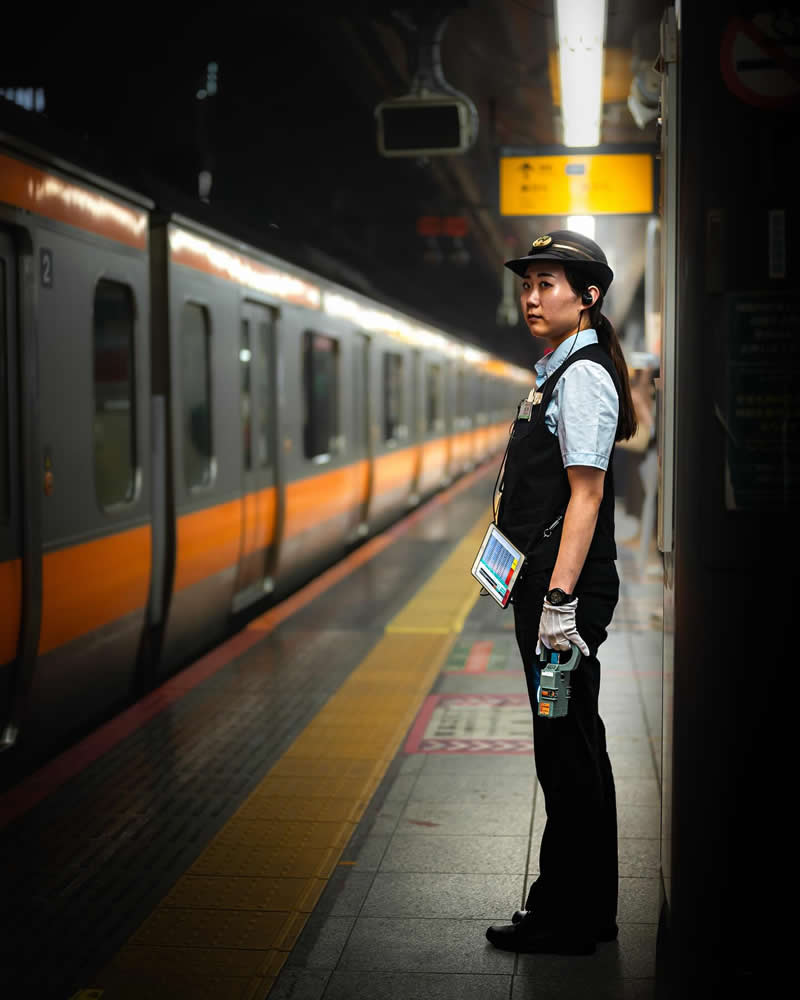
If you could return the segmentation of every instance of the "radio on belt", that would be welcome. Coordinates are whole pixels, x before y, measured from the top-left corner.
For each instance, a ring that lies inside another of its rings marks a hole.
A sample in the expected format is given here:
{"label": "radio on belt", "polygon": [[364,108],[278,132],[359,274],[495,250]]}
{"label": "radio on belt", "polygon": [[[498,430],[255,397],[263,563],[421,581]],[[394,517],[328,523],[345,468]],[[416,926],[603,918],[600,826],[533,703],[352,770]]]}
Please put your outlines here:
{"label": "radio on belt", "polygon": [[560,651],[546,648],[543,644],[539,655],[540,665],[540,682],[537,716],[549,718],[557,718],[566,716],[571,692],[570,673],[577,667],[582,654],[576,645],[571,644],[569,658],[565,663],[560,662]]}

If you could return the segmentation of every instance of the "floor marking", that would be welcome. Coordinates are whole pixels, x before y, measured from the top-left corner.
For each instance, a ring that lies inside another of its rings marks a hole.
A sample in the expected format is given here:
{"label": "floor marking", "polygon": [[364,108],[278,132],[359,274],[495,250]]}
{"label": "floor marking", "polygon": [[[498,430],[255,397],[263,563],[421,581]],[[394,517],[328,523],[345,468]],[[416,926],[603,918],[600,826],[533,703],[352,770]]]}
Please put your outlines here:
{"label": "floor marking", "polygon": [[262,640],[277,625],[400,538],[429,513],[478,481],[497,460],[490,458],[442,492],[437,494],[399,522],[360,547],[351,554],[209,653],[100,727],[89,736],[42,767],[0,796],[0,829],[28,811],[58,788],[197,686]]}
{"label": "floor marking", "polygon": [[533,754],[532,718],[527,694],[437,694],[428,696],[415,722],[404,748],[405,753],[426,753],[431,754],[468,753],[473,755],[520,754]]}
{"label": "floor marking", "polygon": [[463,675],[507,673],[521,675],[521,668],[516,645],[513,640],[501,637],[490,640],[474,641],[470,638],[462,637],[456,643],[443,671],[449,675]]}
{"label": "floor marking", "polygon": [[[226,956],[237,948],[249,953],[250,961],[263,961],[253,996],[266,997],[309,916],[311,897],[315,902],[336,867],[358,868],[357,862],[341,859],[350,837],[343,837],[343,823],[356,824],[402,744],[423,702],[452,649],[460,624],[477,601],[479,590],[468,570],[486,526],[485,513],[391,623],[377,642],[211,841],[189,870],[180,878],[95,980],[110,992],[134,983],[153,998],[180,996],[173,984],[198,974],[191,954],[201,948],[209,969],[225,969]],[[160,978],[153,993],[153,957],[173,955],[169,970],[173,985]],[[438,621],[438,633],[432,631],[431,608]],[[220,982],[229,982],[232,972],[222,972]],[[261,629],[251,629],[251,634],[263,636]]]}
{"label": "floor marking", "polygon": [[464,672],[468,674],[482,673],[486,671],[491,655],[494,644],[493,642],[484,640],[474,643],[464,666]]}

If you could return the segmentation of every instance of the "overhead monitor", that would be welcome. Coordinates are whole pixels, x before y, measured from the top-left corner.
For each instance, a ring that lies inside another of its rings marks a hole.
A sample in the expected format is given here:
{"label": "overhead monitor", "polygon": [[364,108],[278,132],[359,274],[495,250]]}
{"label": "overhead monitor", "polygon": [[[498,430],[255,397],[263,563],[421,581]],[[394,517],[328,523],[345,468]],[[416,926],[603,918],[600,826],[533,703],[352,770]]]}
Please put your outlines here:
{"label": "overhead monitor", "polygon": [[434,97],[411,96],[384,101],[375,110],[378,132],[377,136],[379,152],[387,157],[438,156],[462,153],[470,147],[474,139],[474,129],[472,111],[468,101],[460,97],[441,94]]}

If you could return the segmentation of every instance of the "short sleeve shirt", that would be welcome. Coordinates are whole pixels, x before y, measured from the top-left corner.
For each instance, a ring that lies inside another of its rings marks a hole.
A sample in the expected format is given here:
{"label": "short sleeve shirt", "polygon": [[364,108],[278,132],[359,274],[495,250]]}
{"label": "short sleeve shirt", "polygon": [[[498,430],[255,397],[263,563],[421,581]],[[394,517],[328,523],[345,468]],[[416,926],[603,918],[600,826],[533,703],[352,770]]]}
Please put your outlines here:
{"label": "short sleeve shirt", "polygon": [[[611,377],[603,367],[595,362],[583,359],[572,364],[558,380],[545,414],[545,427],[558,437],[564,467],[579,465],[607,469],[617,429],[619,406],[618,396]],[[536,388],[540,391],[546,379],[574,352],[599,341],[594,328],[579,332],[561,343],[556,349],[536,363]]]}

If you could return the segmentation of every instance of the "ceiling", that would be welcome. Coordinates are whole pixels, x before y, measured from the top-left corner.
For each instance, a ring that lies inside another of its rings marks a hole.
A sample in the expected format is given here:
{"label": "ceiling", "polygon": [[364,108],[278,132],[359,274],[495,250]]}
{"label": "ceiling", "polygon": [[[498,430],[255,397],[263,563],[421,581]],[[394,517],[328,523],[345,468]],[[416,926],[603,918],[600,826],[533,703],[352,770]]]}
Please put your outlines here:
{"label": "ceiling", "polygon": [[[128,26],[119,21],[100,47],[85,22],[72,13],[52,13],[48,30],[33,37],[24,12],[12,13],[7,27],[21,42],[0,69],[0,87],[34,85],[46,87],[48,122],[114,160],[126,175],[168,185],[196,200],[198,170],[209,169],[213,177],[208,211],[241,224],[258,243],[296,256],[354,286],[380,294],[516,362],[530,365],[538,353],[521,321],[513,327],[496,321],[503,288],[503,259],[523,250],[537,233],[565,226],[563,217],[501,218],[498,208],[498,158],[501,148],[534,149],[559,143],[553,0],[484,0],[440,6],[367,3],[320,7],[298,1],[285,11],[219,4],[171,6],[150,24],[144,16]],[[448,83],[472,97],[481,121],[476,144],[466,154],[417,160],[382,158],[376,148],[374,108],[379,101],[408,92],[420,27],[427,18],[446,22],[441,45],[442,68]],[[662,0],[609,0],[602,142],[654,147],[655,124],[640,131],[627,108],[633,52],[652,61],[653,31],[664,5]],[[617,276],[607,303],[612,317],[620,325],[630,314],[642,274],[645,218],[617,216],[599,220],[597,238],[612,258]],[[462,218],[468,231],[460,247],[450,236],[431,241],[417,233],[417,219],[426,216]],[[219,90],[213,100],[196,99],[210,61],[219,65]]]}

